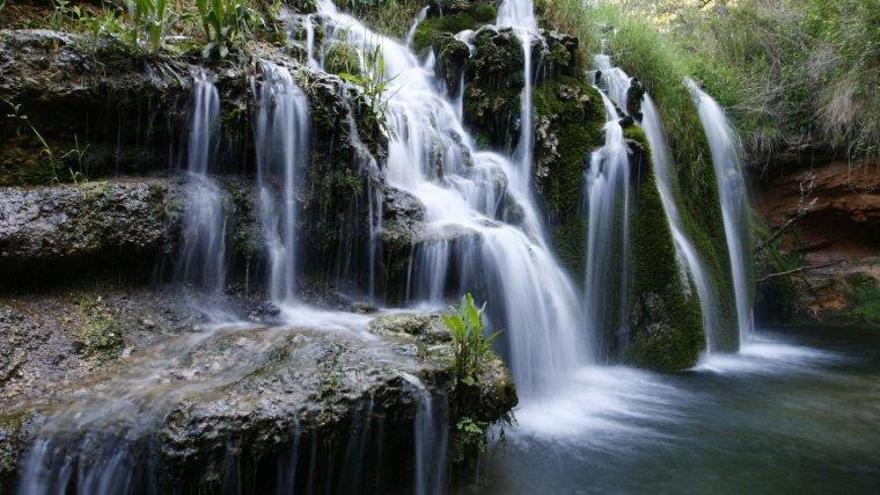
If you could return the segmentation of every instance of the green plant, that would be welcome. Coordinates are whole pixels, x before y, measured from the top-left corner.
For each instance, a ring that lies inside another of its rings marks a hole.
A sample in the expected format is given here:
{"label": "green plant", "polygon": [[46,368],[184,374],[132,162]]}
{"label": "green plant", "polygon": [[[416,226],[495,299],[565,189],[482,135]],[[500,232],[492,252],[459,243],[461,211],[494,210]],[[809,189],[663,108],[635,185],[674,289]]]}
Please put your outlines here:
{"label": "green plant", "polygon": [[475,376],[485,358],[491,355],[491,344],[501,331],[497,331],[489,335],[483,333],[484,327],[482,317],[485,308],[485,304],[480,308],[476,307],[472,295],[468,292],[463,297],[459,306],[450,308],[451,314],[443,315],[443,320],[449,330],[453,340],[455,360],[454,367],[457,379],[467,385],[473,385],[475,381]]}
{"label": "green plant", "polygon": [[356,86],[361,90],[356,97],[369,108],[377,123],[387,135],[393,137],[391,130],[387,126],[387,119],[388,99],[390,95],[386,94],[390,84],[396,77],[388,77],[386,73],[386,65],[378,43],[373,49],[363,48],[363,57],[359,73],[342,72],[338,74],[342,79]]}
{"label": "green plant", "polygon": [[127,0],[132,23],[130,33],[132,44],[139,47],[142,42],[141,35],[145,35],[147,48],[150,53],[157,53],[161,46],[165,31],[173,24],[173,15],[167,4],[167,0]]}
{"label": "green plant", "polygon": [[61,160],[67,160],[71,157],[75,162],[78,170],[74,170],[73,167],[68,167],[68,171],[72,182],[77,185],[88,182],[88,164],[85,159],[85,157],[91,144],[86,144],[83,148],[78,141],[78,136],[74,135],[75,147],[60,157]]}
{"label": "green plant", "polygon": [[257,11],[252,8],[247,0],[197,0],[196,2],[208,42],[204,48],[202,54],[206,59],[211,57],[215,54],[220,58],[224,58],[232,51],[238,48],[253,26],[263,21],[261,17]]}
{"label": "green plant", "polygon": [[461,418],[456,422],[450,454],[451,459],[454,464],[462,464],[469,465],[475,460],[478,455],[485,452],[487,443],[486,436],[486,431],[489,426],[488,422],[477,420],[467,416]]}
{"label": "green plant", "polygon": [[70,0],[53,0],[53,12],[49,19],[50,25],[56,28],[60,28],[65,18],[71,15],[73,12],[70,6]]}
{"label": "green plant", "polygon": [[84,17],[81,21],[87,31],[91,33],[93,42],[92,47],[97,46],[98,40],[105,36],[109,36],[116,40],[125,41],[126,26],[123,21],[113,9],[103,9],[99,15],[88,17]]}

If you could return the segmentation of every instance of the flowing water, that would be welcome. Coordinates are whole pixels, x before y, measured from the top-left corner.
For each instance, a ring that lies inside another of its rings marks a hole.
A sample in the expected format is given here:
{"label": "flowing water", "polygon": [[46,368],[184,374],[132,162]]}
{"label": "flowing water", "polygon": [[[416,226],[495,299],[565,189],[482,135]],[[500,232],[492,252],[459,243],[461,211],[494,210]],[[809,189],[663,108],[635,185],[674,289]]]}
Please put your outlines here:
{"label": "flowing water", "polygon": [[629,155],[622,128],[619,123],[620,115],[609,99],[603,95],[607,119],[605,129],[605,144],[591,155],[589,168],[585,175],[585,198],[587,218],[586,267],[584,292],[587,332],[596,336],[606,356],[613,347],[618,347],[627,341],[626,320],[629,281],[628,259],[629,247],[630,168]]}
{"label": "flowing water", "polygon": [[439,90],[432,71],[428,70],[405,45],[373,32],[351,16],[339,12],[331,2],[320,2],[319,9],[330,29],[327,41],[344,41],[361,50],[380,49],[389,81],[387,119],[395,139],[390,140],[385,175],[388,184],[418,197],[426,209],[426,222],[410,278],[410,293],[438,300],[449,294],[474,289],[480,298],[492,297],[490,317],[495,328],[503,328],[503,348],[522,397],[546,392],[555,380],[591,360],[591,343],[582,330],[583,315],[574,285],[555,260],[544,239],[538,212],[529,195],[513,184],[521,175],[518,165],[497,154],[477,151],[471,136],[466,132],[454,107]]}
{"label": "flowing water", "polygon": [[753,331],[754,321],[747,268],[748,258],[746,248],[749,229],[748,224],[748,197],[741,164],[741,151],[737,136],[719,104],[710,96],[701,90],[693,80],[687,79],[685,83],[693,95],[706,135],[711,150],[717,183],[731,267],[736,303],[737,317],[740,334],[740,341],[744,342]]}
{"label": "flowing water", "polygon": [[737,354],[711,355],[690,373],[666,375],[619,367],[591,368],[578,376],[590,393],[573,395],[536,407],[523,406],[517,413],[518,427],[505,433],[505,441],[489,451],[475,491],[488,494],[581,493],[876,493],[880,485],[880,386],[880,335],[875,331],[824,329],[795,329],[784,333],[758,333]]}
{"label": "flowing water", "polygon": [[262,79],[254,81],[253,88],[257,110],[255,120],[255,144],[257,156],[259,199],[259,214],[263,237],[268,250],[269,268],[269,295],[274,303],[291,303],[295,299],[297,276],[296,242],[298,181],[309,160],[309,142],[310,122],[308,99],[305,94],[294,81],[288,69],[264,61],[261,65]]}
{"label": "flowing water", "polygon": [[[710,352],[729,349],[722,349],[719,343],[725,340],[720,334],[723,330],[716,301],[717,296],[706,267],[699,253],[685,232],[681,216],[673,193],[672,162],[664,128],[660,115],[650,95],[645,94],[641,107],[643,115],[641,125],[647,137],[651,150],[653,172],[670,229],[682,273],[692,280],[697,290],[707,342],[707,348]],[[627,108],[627,91],[630,86],[631,78],[620,69],[612,65],[608,55],[600,55],[595,58],[595,64],[601,75],[600,86],[620,109]]]}
{"label": "flowing water", "polygon": [[182,279],[193,282],[217,296],[221,296],[225,285],[226,270],[225,255],[226,217],[224,203],[226,194],[208,174],[214,157],[219,123],[219,98],[217,90],[207,72],[198,69],[193,75],[193,99],[188,142],[187,165],[188,182],[182,229],[182,251],[178,270]]}

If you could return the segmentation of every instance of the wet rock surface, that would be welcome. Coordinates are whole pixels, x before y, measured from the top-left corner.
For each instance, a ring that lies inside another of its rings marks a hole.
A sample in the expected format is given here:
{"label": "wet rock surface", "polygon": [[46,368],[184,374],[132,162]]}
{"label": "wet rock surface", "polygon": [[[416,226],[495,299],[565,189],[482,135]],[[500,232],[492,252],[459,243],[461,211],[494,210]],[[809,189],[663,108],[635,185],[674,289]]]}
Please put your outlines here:
{"label": "wet rock surface", "polygon": [[[0,437],[5,440],[0,451],[0,477],[7,486],[32,463],[50,466],[62,454],[73,455],[81,476],[106,467],[108,449],[125,458],[125,475],[160,486],[189,486],[212,490],[267,463],[277,467],[288,465],[292,451],[302,459],[291,468],[305,481],[328,484],[337,467],[332,453],[350,450],[359,430],[364,430],[362,451],[348,454],[368,472],[377,472],[368,451],[384,444],[388,450],[377,457],[400,465],[403,473],[411,468],[413,423],[423,389],[447,403],[446,409],[485,421],[497,421],[517,403],[510,377],[498,358],[485,363],[476,387],[457,386],[451,373],[452,351],[449,335],[438,316],[402,314],[382,316],[335,312],[332,320],[313,319],[320,328],[297,324],[268,327],[246,322],[212,325],[192,307],[209,307],[200,295],[170,286],[159,290],[119,289],[67,291],[63,294],[0,299],[0,330],[4,335],[0,366],[5,380],[0,381]],[[78,346],[77,339],[96,328],[120,333],[119,348],[92,353]],[[44,441],[45,457],[25,457],[33,441]],[[388,484],[370,479],[371,486],[396,486],[407,474]],[[269,486],[277,481],[254,477],[255,486]],[[247,310],[247,300],[233,300],[231,306]],[[237,475],[228,470],[231,458],[240,467]],[[94,456],[95,465],[85,464],[84,456]],[[320,462],[320,468],[309,468],[309,463]]]}

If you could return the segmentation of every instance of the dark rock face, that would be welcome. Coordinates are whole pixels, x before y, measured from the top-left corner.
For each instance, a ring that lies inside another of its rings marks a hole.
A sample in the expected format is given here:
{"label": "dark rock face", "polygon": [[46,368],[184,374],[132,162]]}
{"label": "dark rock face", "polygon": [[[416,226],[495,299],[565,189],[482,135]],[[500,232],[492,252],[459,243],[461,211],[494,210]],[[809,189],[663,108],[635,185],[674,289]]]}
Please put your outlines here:
{"label": "dark rock face", "polygon": [[471,126],[478,141],[485,145],[500,149],[514,149],[519,130],[520,96],[524,83],[522,46],[515,32],[511,29],[495,29],[487,26],[476,33],[474,39],[475,51],[468,63],[466,77],[468,82],[464,102],[465,121]]}
{"label": "dark rock face", "polygon": [[[95,176],[123,170],[141,170],[169,163],[163,154],[174,131],[174,116],[180,97],[189,95],[189,65],[181,62],[148,60],[136,57],[107,40],[96,41],[82,35],[67,34],[46,30],[0,30],[0,92],[15,108],[4,108],[4,113],[13,113],[28,119],[3,119],[0,128],[3,137],[18,142],[20,146],[5,147],[0,153],[0,186],[24,183],[44,183],[54,177],[67,178],[67,168]],[[62,173],[47,169],[42,143],[34,136],[37,131],[54,151],[55,158],[64,164]]]}
{"label": "dark rock face", "polygon": [[445,84],[450,96],[457,97],[459,93],[459,86],[464,73],[465,67],[470,55],[470,50],[466,43],[455,38],[455,36],[449,33],[442,33],[435,36],[434,42],[433,46],[437,60],[435,71],[437,75]]}
{"label": "dark rock face", "polygon": [[172,180],[155,180],[102,182],[34,189],[0,188],[0,269],[10,275],[8,281],[27,270],[57,268],[63,264],[67,270],[79,263],[100,260],[106,264],[126,263],[139,264],[146,259],[155,261],[156,257],[168,253],[177,236],[181,209],[181,187]]}

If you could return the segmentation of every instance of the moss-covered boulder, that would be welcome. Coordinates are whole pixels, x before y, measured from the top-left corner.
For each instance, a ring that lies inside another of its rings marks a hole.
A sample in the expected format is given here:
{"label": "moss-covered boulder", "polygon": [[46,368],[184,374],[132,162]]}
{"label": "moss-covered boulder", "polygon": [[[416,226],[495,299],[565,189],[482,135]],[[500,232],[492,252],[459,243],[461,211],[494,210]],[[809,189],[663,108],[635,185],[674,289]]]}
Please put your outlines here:
{"label": "moss-covered boulder", "polygon": [[695,290],[679,269],[672,237],[649,161],[648,145],[643,133],[637,127],[627,131],[628,143],[633,153],[632,159],[635,181],[635,200],[630,219],[630,229],[633,287],[628,340],[623,356],[626,361],[637,366],[668,372],[680,371],[694,366],[705,343],[699,304]]}
{"label": "moss-covered boulder", "polygon": [[467,84],[464,99],[464,120],[471,128],[479,141],[496,149],[513,149],[519,132],[520,94],[524,85],[524,61],[521,43],[515,32],[510,29],[498,29],[487,27],[477,32],[474,37],[474,53],[468,63],[466,76]]}
{"label": "moss-covered boulder", "polygon": [[467,61],[470,56],[470,49],[466,43],[458,39],[454,35],[447,33],[441,33],[436,36],[434,40],[433,48],[436,58],[435,73],[444,83],[450,95],[457,98],[459,91],[459,85],[464,73]]}
{"label": "moss-covered boulder", "polygon": [[533,93],[533,101],[535,117],[535,148],[534,183],[545,202],[550,220],[551,234],[558,256],[578,281],[583,279],[586,235],[585,217],[582,206],[583,173],[591,151],[602,145],[605,116],[601,96],[596,89],[580,78],[565,76],[558,76],[538,84]]}
{"label": "moss-covered boulder", "polygon": [[484,25],[494,22],[497,15],[497,11],[493,1],[471,1],[455,0],[432,4],[428,12],[428,17],[417,26],[413,40],[413,48],[416,53],[424,53],[436,40],[438,36],[445,33],[453,35],[466,30],[476,30]]}
{"label": "moss-covered boulder", "polygon": [[[7,489],[24,470],[20,459],[37,439],[46,444],[45,468],[59,471],[66,460],[77,462],[82,473],[100,474],[111,458],[124,460],[117,467],[134,482],[162,491],[181,488],[213,492],[240,481],[258,492],[319,487],[324,490],[409,492],[414,482],[413,424],[427,406],[435,417],[437,433],[444,433],[464,417],[487,424],[503,419],[516,404],[516,390],[502,362],[492,354],[482,363],[474,385],[464,387],[453,375],[453,349],[448,331],[437,315],[385,315],[371,321],[369,316],[350,314],[346,331],[282,327],[229,328],[217,331],[201,329],[162,338],[149,347],[77,380],[77,396],[70,396],[64,387],[42,387],[48,392],[27,403],[0,401],[5,413],[0,414],[0,488]],[[156,335],[168,331],[159,319]],[[44,317],[61,317],[50,311]]]}

